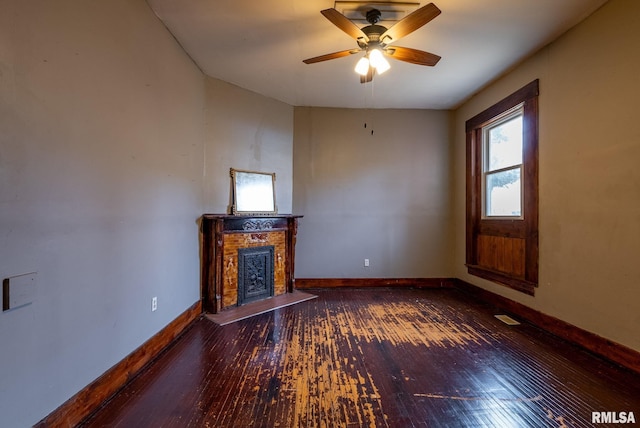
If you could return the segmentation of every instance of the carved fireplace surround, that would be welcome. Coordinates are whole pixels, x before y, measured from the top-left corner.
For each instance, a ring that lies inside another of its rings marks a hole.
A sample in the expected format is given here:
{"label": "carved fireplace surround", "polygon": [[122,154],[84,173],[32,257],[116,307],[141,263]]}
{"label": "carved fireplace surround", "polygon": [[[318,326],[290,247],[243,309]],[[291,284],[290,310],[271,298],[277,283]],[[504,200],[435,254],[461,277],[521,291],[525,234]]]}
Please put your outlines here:
{"label": "carved fireplace surround", "polygon": [[204,310],[211,313],[217,313],[229,308],[294,291],[294,250],[299,216],[289,215],[257,216],[247,216],[212,214],[205,214],[202,218],[202,238],[203,242],[202,261],[202,281],[201,290]]}

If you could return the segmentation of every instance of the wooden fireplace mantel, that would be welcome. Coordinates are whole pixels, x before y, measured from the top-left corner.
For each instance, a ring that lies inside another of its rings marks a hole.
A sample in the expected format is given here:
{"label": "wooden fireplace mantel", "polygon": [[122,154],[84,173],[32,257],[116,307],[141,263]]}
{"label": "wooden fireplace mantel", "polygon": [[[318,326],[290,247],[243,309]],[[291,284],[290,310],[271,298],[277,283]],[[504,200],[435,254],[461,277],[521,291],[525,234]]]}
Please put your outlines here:
{"label": "wooden fireplace mantel", "polygon": [[269,246],[274,248],[273,264],[274,296],[294,292],[294,275],[295,245],[299,215],[246,216],[221,214],[203,214],[201,223],[202,239],[202,270],[201,289],[203,308],[205,312],[216,313],[238,305],[238,255],[243,249]]}

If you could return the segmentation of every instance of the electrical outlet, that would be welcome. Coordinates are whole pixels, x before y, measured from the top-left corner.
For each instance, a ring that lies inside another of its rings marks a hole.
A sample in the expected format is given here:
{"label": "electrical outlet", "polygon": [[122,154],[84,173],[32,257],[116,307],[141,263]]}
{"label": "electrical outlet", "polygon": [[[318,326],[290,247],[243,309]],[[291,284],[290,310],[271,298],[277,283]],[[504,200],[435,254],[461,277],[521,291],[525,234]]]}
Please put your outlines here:
{"label": "electrical outlet", "polygon": [[153,297],[152,300],[151,308],[152,312],[157,310],[157,297]]}
{"label": "electrical outlet", "polygon": [[369,259],[364,259],[364,267],[369,267],[370,263]]}

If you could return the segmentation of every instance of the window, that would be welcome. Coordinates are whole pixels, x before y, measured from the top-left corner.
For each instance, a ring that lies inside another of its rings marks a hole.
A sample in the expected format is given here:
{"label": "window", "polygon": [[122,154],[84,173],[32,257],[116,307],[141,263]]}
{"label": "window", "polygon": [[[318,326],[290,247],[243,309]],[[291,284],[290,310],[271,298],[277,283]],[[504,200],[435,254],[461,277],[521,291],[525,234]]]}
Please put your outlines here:
{"label": "window", "polygon": [[467,148],[467,233],[466,263],[470,273],[533,295],[538,279],[538,79],[466,122]]}
{"label": "window", "polygon": [[522,150],[523,146],[522,129],[522,104],[516,111],[510,112],[504,117],[490,123],[483,127],[483,203],[483,217],[488,218],[492,217],[497,218],[501,217],[522,218]]}

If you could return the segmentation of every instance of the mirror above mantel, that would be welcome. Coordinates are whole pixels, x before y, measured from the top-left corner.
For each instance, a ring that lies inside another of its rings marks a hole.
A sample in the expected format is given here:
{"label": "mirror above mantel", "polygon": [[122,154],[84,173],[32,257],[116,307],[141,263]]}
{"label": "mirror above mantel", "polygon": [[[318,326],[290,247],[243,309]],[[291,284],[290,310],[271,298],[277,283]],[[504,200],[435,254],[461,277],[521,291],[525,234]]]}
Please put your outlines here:
{"label": "mirror above mantel", "polygon": [[270,173],[236,169],[230,167],[230,173],[232,181],[232,199],[231,214],[238,215],[266,216],[277,214],[277,209],[275,195],[275,173]]}

